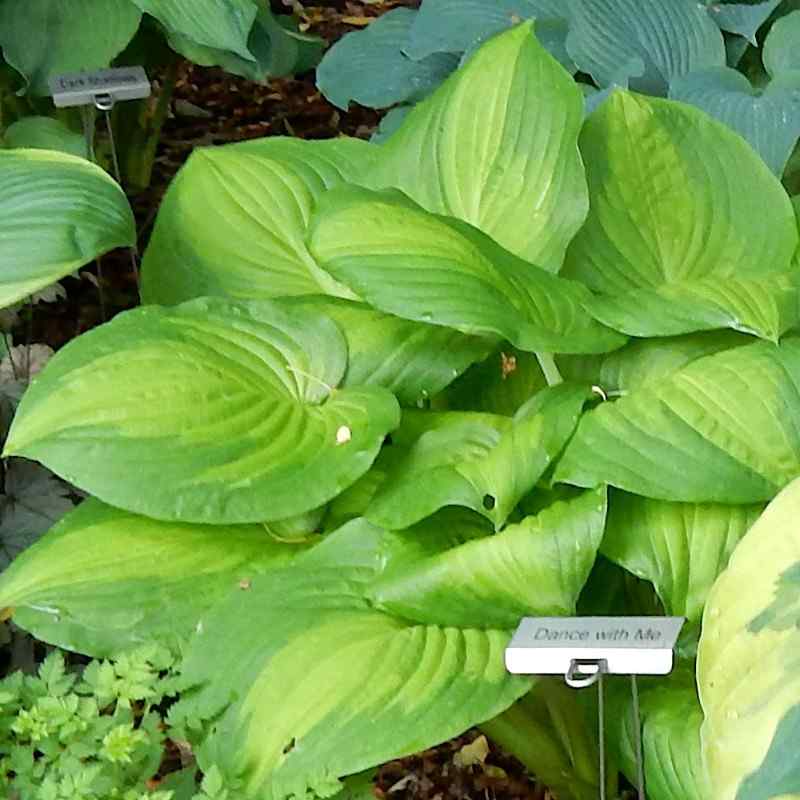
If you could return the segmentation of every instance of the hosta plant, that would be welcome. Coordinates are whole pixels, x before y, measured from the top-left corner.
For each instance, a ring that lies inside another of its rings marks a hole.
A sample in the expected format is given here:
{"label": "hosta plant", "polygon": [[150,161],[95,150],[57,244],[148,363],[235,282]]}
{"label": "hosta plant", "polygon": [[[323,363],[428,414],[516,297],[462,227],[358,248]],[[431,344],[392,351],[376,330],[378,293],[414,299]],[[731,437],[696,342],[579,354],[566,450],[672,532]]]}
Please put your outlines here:
{"label": "hosta plant", "polygon": [[[24,396],[5,453],[36,459],[91,495],[0,577],[0,602],[21,626],[48,642],[100,657],[152,640],[181,651],[180,698],[169,717],[195,745],[201,767],[219,763],[226,780],[250,798],[329,796],[342,779],[480,724],[564,799],[598,796],[592,701],[556,683],[506,674],[502,651],[522,615],[667,612],[689,619],[675,676],[643,686],[645,767],[652,800],[800,796],[798,761],[791,748],[800,688],[785,658],[798,633],[789,530],[797,492],[790,488],[762,518],[763,507],[800,474],[800,358],[796,205],[761,159],[740,136],[694,107],[618,89],[584,123],[580,88],[523,24],[488,41],[380,146],[346,139],[318,143],[273,139],[196,152],[168,191],[143,266],[144,305],[79,338],[57,354]],[[634,771],[628,701],[616,692],[609,779]]]}
{"label": "hosta plant", "polygon": [[54,149],[89,157],[79,114],[73,110],[53,112],[48,79],[61,74],[138,63],[163,76],[158,102],[129,102],[116,109],[122,170],[129,186],[140,189],[148,185],[161,128],[167,114],[175,80],[178,55],[204,66],[217,65],[234,74],[260,81],[313,67],[321,52],[321,41],[299,32],[293,16],[272,14],[268,0],[194,0],[190,6],[180,0],[0,0],[0,146]]}
{"label": "hosta plant", "polygon": [[345,109],[351,101],[378,108],[396,106],[383,121],[379,137],[393,130],[412,105],[440,84],[482,41],[524,19],[536,19],[536,35],[553,56],[578,79],[587,96],[587,112],[596,106],[599,91],[620,85],[658,96],[669,96],[695,105],[721,120],[745,137],[777,175],[784,175],[800,192],[800,161],[786,166],[800,135],[800,5],[796,0],[768,0],[745,3],[686,0],[422,0],[419,10],[394,9],[364,30],[347,35],[329,50],[318,68],[318,86],[332,102]]}

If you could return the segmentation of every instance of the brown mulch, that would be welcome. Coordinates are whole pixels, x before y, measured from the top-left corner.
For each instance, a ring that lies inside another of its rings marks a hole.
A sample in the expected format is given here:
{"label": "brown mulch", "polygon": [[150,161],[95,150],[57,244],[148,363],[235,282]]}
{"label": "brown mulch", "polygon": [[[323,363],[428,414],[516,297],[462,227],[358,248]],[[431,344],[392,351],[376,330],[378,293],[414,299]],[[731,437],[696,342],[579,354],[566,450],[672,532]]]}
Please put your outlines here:
{"label": "brown mulch", "polygon": [[374,792],[377,800],[556,800],[547,790],[530,778],[524,768],[518,761],[487,741],[489,751],[484,761],[467,766],[460,765],[458,754],[465,746],[469,748],[481,735],[479,731],[473,730],[439,746],[409,757],[389,762],[378,769]]}

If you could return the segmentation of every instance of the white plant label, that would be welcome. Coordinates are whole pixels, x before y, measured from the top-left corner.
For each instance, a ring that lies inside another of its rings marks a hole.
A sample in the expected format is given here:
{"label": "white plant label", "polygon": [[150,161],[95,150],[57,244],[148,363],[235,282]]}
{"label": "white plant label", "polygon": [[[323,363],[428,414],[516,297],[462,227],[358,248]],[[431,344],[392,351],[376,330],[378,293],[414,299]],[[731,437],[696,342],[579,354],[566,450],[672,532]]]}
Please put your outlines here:
{"label": "white plant label", "polygon": [[90,72],[73,73],[54,76],[48,82],[54,102],[57,107],[67,107],[93,104],[98,96],[109,95],[114,102],[146,98],[151,94],[151,85],[142,66],[104,69]]}
{"label": "white plant label", "polygon": [[523,618],[505,652],[505,660],[508,671],[515,674],[566,675],[574,661],[605,661],[608,674],[643,675],[665,675],[672,671],[673,651],[684,622],[684,618],[674,617],[549,617],[545,618]]}

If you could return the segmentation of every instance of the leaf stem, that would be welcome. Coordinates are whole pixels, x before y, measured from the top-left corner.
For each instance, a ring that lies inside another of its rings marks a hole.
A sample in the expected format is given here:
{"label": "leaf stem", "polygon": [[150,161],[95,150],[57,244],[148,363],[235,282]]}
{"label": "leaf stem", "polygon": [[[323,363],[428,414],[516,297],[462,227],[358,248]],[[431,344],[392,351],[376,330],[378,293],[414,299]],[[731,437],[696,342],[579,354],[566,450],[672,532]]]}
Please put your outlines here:
{"label": "leaf stem", "polygon": [[542,353],[538,352],[535,354],[548,385],[549,386],[555,386],[563,383],[563,378],[555,362],[553,355],[548,353]]}

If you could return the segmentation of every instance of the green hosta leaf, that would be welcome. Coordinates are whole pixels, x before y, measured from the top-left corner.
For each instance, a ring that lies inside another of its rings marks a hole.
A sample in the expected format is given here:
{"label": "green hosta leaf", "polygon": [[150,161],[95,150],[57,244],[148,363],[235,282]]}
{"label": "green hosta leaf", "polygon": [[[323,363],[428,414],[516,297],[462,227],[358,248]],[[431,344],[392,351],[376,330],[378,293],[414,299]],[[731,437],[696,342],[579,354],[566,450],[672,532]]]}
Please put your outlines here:
{"label": "green hosta leaf", "polygon": [[[567,28],[568,9],[562,0],[424,0],[411,28],[409,40],[405,52],[413,59],[417,60],[441,52],[460,53],[472,50],[492,36],[526,19],[537,19],[537,35],[548,50],[568,69],[574,69],[568,58],[563,60]],[[555,39],[553,48],[542,36],[542,30],[554,31],[559,29],[561,35]]]}
{"label": "green hosta leaf", "polygon": [[0,606],[14,609],[14,622],[46,642],[96,656],[108,656],[150,640],[174,646],[191,634],[203,614],[228,593],[245,590],[254,576],[288,563],[303,547],[273,541],[260,525],[210,526],[161,522],[114,509],[95,500],[87,500],[17,559],[0,577]]}
{"label": "green hosta leaf", "polygon": [[691,622],[700,622],[707,595],[713,583],[725,567],[733,550],[763,510],[763,505],[684,504],[652,500],[615,491],[610,498],[608,523],[601,550],[604,555],[638,577],[653,583],[668,615],[685,617]]}
{"label": "green hosta leaf", "polygon": [[535,517],[528,517],[519,524],[509,526],[496,535],[477,539],[394,570],[390,570],[371,587],[369,595],[382,610],[422,623],[461,626],[513,628],[523,616],[557,616],[574,614],[576,602],[594,563],[605,525],[606,507],[605,491],[588,492],[568,503],[555,503]]}
{"label": "green hosta leaf", "polygon": [[755,503],[768,500],[800,473],[800,339],[792,337],[777,346],[763,341],[699,359],[661,381],[635,390],[615,402],[606,403],[584,415],[556,470],[556,480],[590,487],[606,483],[650,498],[689,502]]}
{"label": "green hosta leaf", "polygon": [[221,50],[228,50],[247,60],[253,60],[253,55],[248,48],[248,38],[257,13],[257,5],[251,0],[227,0],[221,3],[216,0],[194,0],[190,5],[180,0],[130,0],[143,11],[155,17],[166,29],[168,33],[184,36],[201,45]]}
{"label": "green hosta leaf", "polygon": [[405,458],[388,475],[384,486],[375,497],[366,514],[371,521],[390,529],[403,529],[447,505],[465,506],[486,516],[499,529],[522,497],[532,489],[563,448],[577,425],[584,405],[592,394],[583,386],[564,384],[541,393],[520,409],[513,421],[503,417],[452,412],[442,416],[443,423],[422,435]]}
{"label": "green hosta leaf", "polygon": [[80,157],[87,158],[87,150],[85,137],[81,134],[73,132],[61,121],[47,117],[32,116],[23,118],[11,124],[6,130],[2,138],[2,145],[8,148],[28,148],[60,151]]}
{"label": "green hosta leaf", "polygon": [[[359,519],[335,533],[287,569],[253,581],[251,590],[232,595],[212,613],[188,652],[184,667],[182,699],[172,713],[173,718],[218,716],[201,758],[221,764],[227,774],[243,779],[245,797],[267,800],[314,794],[327,797],[337,789],[338,778],[433,745],[503,711],[530,688],[530,680],[507,675],[502,654],[510,633],[494,630],[415,625],[373,609],[363,597],[371,583],[394,561],[392,540]],[[208,664],[227,681],[209,680]]]}
{"label": "green hosta leaf", "polygon": [[800,72],[773,80],[765,89],[754,89],[746,77],[735,70],[723,67],[684,76],[673,82],[670,88],[670,97],[695,105],[733,129],[749,142],[776,175],[781,176],[800,134]]}
{"label": "green hosta leaf", "polygon": [[5,451],[39,460],[77,486],[118,507],[160,519],[218,523],[253,522],[288,518],[322,506],[368,470],[386,435],[400,421],[396,399],[380,387],[335,390],[346,368],[346,344],[335,325],[327,318],[297,310],[286,311],[270,301],[235,303],[208,297],[172,308],[146,307],[126,313],[68,345],[54,357],[22,399]]}
{"label": "green hosta leaf", "polygon": [[437,394],[451,383],[472,364],[485,358],[494,347],[494,340],[482,337],[466,336],[449,328],[410,321],[374,310],[368,306],[336,298],[306,296],[284,300],[283,304],[323,314],[334,320],[344,334],[348,344],[348,364],[343,386],[379,385],[391,390],[402,404],[413,405]]}
{"label": "green hosta leaf", "polygon": [[333,46],[323,59],[317,72],[317,86],[334,105],[346,110],[352,101],[371,107],[382,108],[405,102],[416,102],[436,87],[457,67],[457,56],[442,52],[415,59],[406,55],[412,24],[417,12],[407,8],[396,8],[383,15],[364,30],[348,34]]}
{"label": "green hosta leaf", "polygon": [[[532,690],[501,715],[482,724],[481,728],[492,741],[514,754],[542,784],[547,786],[560,800],[596,800],[599,794],[598,765],[598,751],[594,720],[597,714],[591,693],[576,692],[565,685],[563,679],[543,677],[538,679]],[[609,778],[609,797],[615,790],[616,776],[612,774]]]}
{"label": "green hosta leaf", "polygon": [[284,76],[316,65],[322,50],[322,42],[315,37],[303,35],[280,24],[273,14],[265,8],[260,8],[247,40],[247,48],[255,60],[244,58],[236,53],[199,44],[190,37],[175,33],[168,34],[170,46],[193,62],[205,66],[220,65],[227,71],[255,81],[264,81],[271,76]]}
{"label": "green hosta leaf", "polygon": [[650,385],[655,386],[675,372],[703,357],[752,343],[752,337],[727,330],[721,330],[673,337],[645,340],[633,340],[623,348],[600,358],[593,356],[559,356],[558,367],[565,379],[596,385],[610,395],[624,395],[632,390]]}
{"label": "green hosta leaf", "polygon": [[[642,723],[642,739],[647,797],[656,800],[717,800],[717,795],[711,792],[701,750],[700,731],[703,715],[698,699],[692,672],[682,668],[667,679],[644,679],[640,684],[640,715]],[[632,703],[628,692],[623,699],[621,691],[616,704],[624,706],[612,715],[623,771],[632,783],[637,781],[635,726]]]}
{"label": "green hosta leaf", "polygon": [[728,568],[715,583],[707,604],[698,654],[698,683],[705,716],[702,732],[704,755],[710,771],[713,800],[761,800],[796,797],[800,792],[800,764],[797,757],[797,743],[800,732],[800,674],[797,669],[800,640],[800,605],[798,599],[800,552],[800,482],[794,482],[771,504],[734,552]]}
{"label": "green hosta leaf", "polygon": [[582,94],[568,73],[550,56],[530,33],[532,26],[528,22],[496,37],[479,49],[446,83],[410,113],[399,130],[381,147],[379,163],[368,179],[374,188],[398,187],[429,211],[457,217],[483,230],[508,251],[555,272],[561,267],[566,246],[585,219],[588,205],[584,173],[576,143],[583,116]]}
{"label": "green hosta leaf", "polygon": [[751,149],[725,126],[687,105],[617,91],[588,119],[581,138],[581,148],[588,167],[592,212],[570,249],[565,274],[581,280],[600,295],[591,311],[607,325],[637,337],[661,336],[728,327],[775,340],[798,321],[798,275],[789,265],[799,237],[785,190]]}
{"label": "green hosta leaf", "polygon": [[108,67],[110,63],[128,44],[138,29],[141,17],[139,10],[128,0],[0,0],[0,44],[6,61],[23,75],[27,83],[29,94],[49,95],[48,79],[57,74]]}
{"label": "green hosta leaf", "polygon": [[310,250],[324,268],[376,308],[409,319],[451,327],[468,334],[501,335],[523,350],[542,350],[550,352],[604,352],[623,345],[624,338],[596,323],[585,309],[592,299],[580,284],[563,280],[527,263],[501,248],[484,234],[461,221],[428,213],[397,191],[376,192],[347,185],[322,196],[310,230]]}
{"label": "green hosta leaf", "polygon": [[775,22],[765,42],[762,57],[764,65],[771,76],[777,77],[785,73],[800,71],[800,11],[794,11]]}
{"label": "green hosta leaf", "polygon": [[[306,229],[315,199],[333,185],[355,177],[370,162],[377,148],[353,138],[314,142],[277,137],[220,147],[197,150],[172,183],[161,206],[152,238],[142,263],[143,301],[172,304],[203,295],[220,295],[246,299],[320,293],[346,295],[346,290],[338,285],[314,262],[305,245]],[[202,204],[197,202],[198,197],[207,198]]]}
{"label": "green hosta leaf", "polygon": [[0,182],[3,188],[0,194],[0,308],[25,298],[115,247],[134,244],[136,236],[133,215],[122,190],[102,169],[82,159],[61,153],[39,150],[0,150]]}
{"label": "green hosta leaf", "polygon": [[568,52],[581,71],[589,73],[601,88],[618,83],[649,94],[666,95],[670,82],[676,77],[699,69],[725,65],[725,50],[722,34],[700,5],[692,0],[574,0],[567,43]]}
{"label": "green hosta leaf", "polygon": [[473,366],[448,388],[444,400],[446,407],[453,410],[474,411],[513,416],[522,405],[547,385],[536,356],[516,349],[506,344],[481,363]]}
{"label": "green hosta leaf", "polygon": [[780,4],[782,0],[768,0],[757,4],[735,3],[729,4],[713,3],[707,6],[707,10],[712,18],[722,30],[742,37],[755,46],[759,46],[755,35],[761,27]]}

